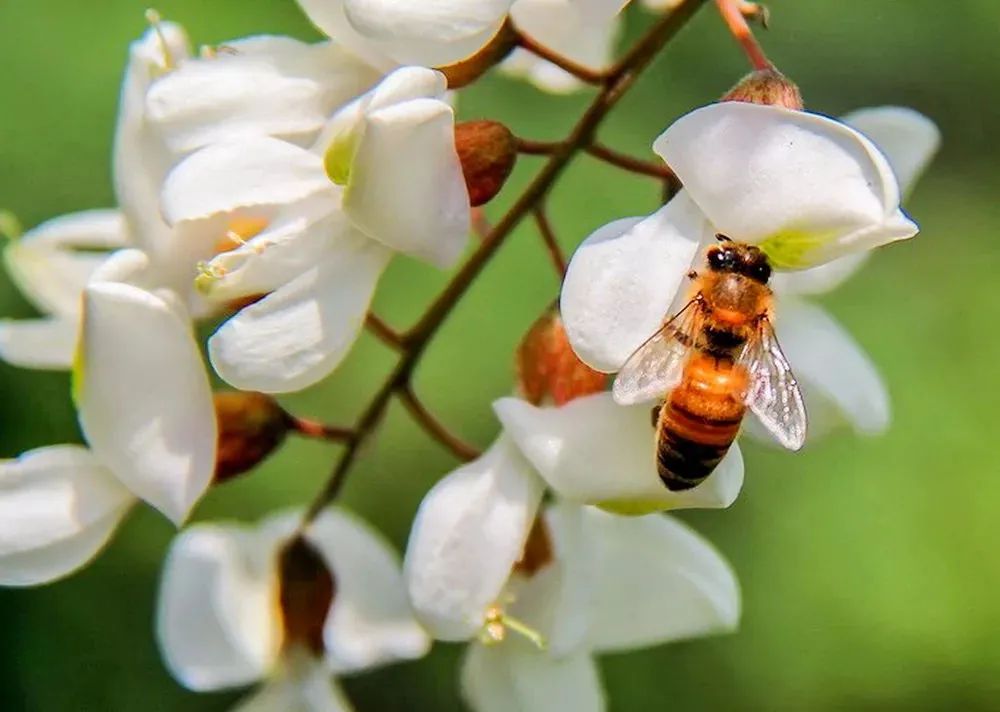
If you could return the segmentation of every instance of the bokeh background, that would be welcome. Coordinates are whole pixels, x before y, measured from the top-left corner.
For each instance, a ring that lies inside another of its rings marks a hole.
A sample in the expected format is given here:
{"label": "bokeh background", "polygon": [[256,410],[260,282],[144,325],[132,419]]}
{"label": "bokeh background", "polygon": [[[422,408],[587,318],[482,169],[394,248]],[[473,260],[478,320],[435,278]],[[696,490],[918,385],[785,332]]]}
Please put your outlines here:
{"label": "bokeh background", "polygon": [[[761,38],[775,62],[800,84],[810,108],[835,115],[857,107],[891,103],[913,106],[937,120],[945,137],[943,151],[907,206],[923,228],[918,239],[880,251],[862,273],[823,301],[881,366],[892,394],[895,422],[886,436],[866,440],[844,431],[793,456],[748,444],[746,490],[729,511],[682,513],[732,560],[742,582],[745,611],[740,633],[602,659],[612,710],[889,710],[1000,709],[1000,462],[998,438],[1000,209],[996,137],[1000,107],[1000,9],[995,0],[870,0],[866,2],[772,0],[773,28]],[[113,204],[109,175],[110,147],[126,44],[145,29],[140,0],[36,0],[30,3],[7,0],[0,3],[0,202],[29,226],[64,212]],[[97,562],[71,579],[36,590],[0,590],[0,710],[222,710],[239,694],[193,695],[172,682],[159,658],[151,632],[159,566],[174,529],[149,508],[138,508]],[[485,446],[498,430],[488,404],[511,389],[511,352],[521,334],[558,290],[550,266],[529,224],[504,248],[445,327],[417,376],[417,388],[431,406],[472,441]],[[647,156],[652,138],[676,116],[719,95],[745,71],[745,63],[711,7],[707,6],[621,106],[601,134],[607,143]],[[374,521],[401,548],[422,493],[456,463],[395,408],[350,480],[342,501]],[[195,517],[252,520],[276,508],[300,504],[320,486],[336,452],[324,443],[294,442],[252,475],[212,492]],[[22,371],[0,364],[0,457],[45,444],[79,440],[65,374]],[[609,218],[650,212],[658,197],[648,182],[580,158],[552,196],[550,212],[567,251]],[[441,644],[428,658],[346,681],[359,710],[460,709],[455,674],[460,648]],[[162,0],[161,13],[185,24],[199,44],[265,31],[317,38],[292,0]],[[494,77],[467,91],[459,102],[462,116],[502,118],[526,137],[558,139],[581,111],[587,97],[551,98],[515,81]],[[366,336],[339,373],[314,390],[283,400],[293,411],[347,423],[392,363],[392,354]],[[395,325],[408,325],[447,277],[400,258],[391,268],[377,296],[377,310]],[[31,316],[29,304],[0,276],[0,315]],[[494,216],[537,168],[535,159],[523,159]],[[627,13],[625,38],[634,37],[651,18],[634,7]]]}

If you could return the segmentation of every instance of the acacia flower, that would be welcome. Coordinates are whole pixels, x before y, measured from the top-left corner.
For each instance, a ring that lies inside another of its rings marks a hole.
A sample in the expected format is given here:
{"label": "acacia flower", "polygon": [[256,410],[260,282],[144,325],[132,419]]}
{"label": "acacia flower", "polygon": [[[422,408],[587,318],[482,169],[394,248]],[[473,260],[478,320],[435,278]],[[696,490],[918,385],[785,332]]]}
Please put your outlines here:
{"label": "acacia flower", "polygon": [[169,671],[183,686],[196,691],[213,691],[247,686],[260,681],[264,684],[239,707],[245,710],[348,710],[353,709],[330,675],[356,673],[396,661],[419,658],[429,650],[429,637],[414,620],[406,599],[396,553],[369,525],[345,511],[336,509],[324,511],[301,536],[295,533],[302,516],[299,511],[274,515],[252,528],[234,524],[199,524],[185,530],[174,540],[163,570],[157,609],[157,639]]}
{"label": "acacia flower", "polygon": [[470,202],[455,145],[454,113],[445,99],[446,83],[441,73],[416,66],[395,70],[369,92],[333,115],[310,150],[270,137],[213,144],[189,156],[168,176],[163,193],[163,210],[168,220],[187,234],[212,233],[220,223],[242,222],[259,225],[259,232],[237,248],[218,255],[205,266],[198,286],[211,299],[225,301],[266,295],[228,320],[209,340],[209,355],[218,374],[237,388],[277,393],[305,388],[323,378],[344,358],[360,331],[378,279],[394,252],[402,252],[440,266],[449,266],[458,258],[468,239]]}
{"label": "acacia flower", "polygon": [[604,699],[593,656],[605,652],[631,649],[735,628],[739,615],[738,587],[733,572],[714,549],[680,522],[658,514],[626,519],[563,501],[537,513],[542,487],[527,462],[507,438],[501,437],[485,456],[445,477],[426,496],[415,519],[404,563],[407,585],[417,616],[435,639],[469,642],[461,675],[464,696],[473,708],[482,712],[497,710],[604,709]]}
{"label": "acacia flower", "polygon": [[[569,338],[577,354],[592,367],[607,372],[617,371],[628,357],[676,307],[684,278],[700,251],[718,233],[761,246],[777,269],[802,270],[823,265],[836,265],[838,258],[851,260],[877,246],[914,235],[918,227],[899,209],[900,191],[888,160],[865,135],[845,124],[823,116],[771,106],[726,102],[703,107],[681,118],[657,139],[654,148],[680,177],[686,189],[651,216],[616,221],[599,229],[584,241],[572,259],[560,300]],[[868,125],[914,137],[886,145],[911,147],[912,157],[898,159],[900,175],[915,175],[933,150],[937,133],[913,113],[895,110]],[[806,389],[838,389],[856,374],[838,373],[837,384],[814,376],[821,371],[830,374],[829,352],[801,349],[778,300],[776,327],[781,340]],[[857,354],[857,347],[850,343],[832,352]],[[805,283],[821,280],[818,272],[799,278]],[[824,343],[840,337],[836,331],[827,330]],[[792,291],[777,279],[776,291]],[[839,366],[852,369],[851,355]],[[816,329],[823,329],[823,322],[812,326],[814,343]]]}

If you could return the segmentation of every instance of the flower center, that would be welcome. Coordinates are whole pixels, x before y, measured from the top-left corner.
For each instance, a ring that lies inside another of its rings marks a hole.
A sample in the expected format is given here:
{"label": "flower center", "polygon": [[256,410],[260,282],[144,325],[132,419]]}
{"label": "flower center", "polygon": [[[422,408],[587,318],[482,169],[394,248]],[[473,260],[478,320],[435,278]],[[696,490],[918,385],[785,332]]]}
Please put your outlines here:
{"label": "flower center", "polygon": [[527,624],[507,614],[502,605],[498,603],[487,609],[483,627],[479,635],[480,641],[485,645],[494,645],[502,642],[507,639],[508,630],[521,635],[534,645],[540,650],[545,650],[547,646],[544,636],[538,631],[532,628]]}
{"label": "flower center", "polygon": [[336,585],[334,577],[320,553],[303,536],[297,536],[279,552],[279,602],[283,633],[283,647],[287,649],[291,647],[300,646],[320,657],[325,649],[323,632],[326,620],[336,594]]}

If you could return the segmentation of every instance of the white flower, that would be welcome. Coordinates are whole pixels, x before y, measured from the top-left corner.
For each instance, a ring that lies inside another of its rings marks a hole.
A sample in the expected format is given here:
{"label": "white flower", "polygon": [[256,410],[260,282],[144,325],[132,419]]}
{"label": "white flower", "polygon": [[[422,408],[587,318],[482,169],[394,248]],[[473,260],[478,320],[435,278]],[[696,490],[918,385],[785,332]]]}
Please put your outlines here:
{"label": "white flower", "polygon": [[[618,28],[618,15],[629,0],[517,0],[511,9],[511,16],[517,28],[541,45],[595,72],[605,69],[611,63],[613,46]],[[557,93],[569,92],[580,87],[580,81],[572,75],[526,50],[517,48],[501,67],[510,74],[525,77],[544,90]]]}
{"label": "white flower", "polygon": [[[739,618],[739,596],[734,574],[713,548],[679,522],[658,514],[644,517],[619,517],[563,501],[538,514],[542,488],[528,463],[506,437],[501,437],[487,454],[444,478],[425,497],[413,526],[403,566],[415,612],[434,638],[470,642],[462,670],[463,691],[475,710],[489,712],[496,710],[603,709],[605,704],[592,655],[732,629]],[[544,637],[547,650],[541,651],[526,638]]]}
{"label": "white flower", "polygon": [[282,548],[293,536],[302,513],[292,512],[271,517],[255,528],[226,524],[199,524],[184,531],[173,542],[162,576],[157,615],[157,638],[168,668],[179,682],[193,691],[207,691],[240,687],[263,681],[264,685],[239,708],[247,710],[347,710],[352,709],[329,675],[354,673],[397,661],[421,657],[429,649],[429,639],[410,613],[396,556],[387,543],[365,523],[342,510],[327,510],[309,528],[294,554]]}
{"label": "white flower", "polygon": [[454,263],[467,242],[470,214],[469,200],[454,143],[454,114],[445,100],[445,77],[429,69],[410,67],[394,71],[373,90],[333,115],[311,151],[271,137],[209,145],[182,162],[169,176],[163,192],[163,212],[179,231],[205,235],[234,220],[253,220],[266,227],[240,247],[215,257],[198,283],[209,297],[224,301],[267,295],[226,322],[210,339],[210,356],[217,373],[240,389],[278,392],[302,389],[325,377],[346,355],[362,326],[376,282],[395,250],[444,266]]}
{"label": "white flower", "polygon": [[[615,221],[585,239],[571,261],[561,298],[562,315],[574,350],[590,366],[608,372],[617,371],[628,357],[677,308],[684,278],[702,246],[719,233],[763,247],[776,267],[805,271],[775,276],[778,336],[806,391],[814,388],[847,412],[865,430],[878,430],[881,420],[878,389],[885,391],[866,358],[830,318],[783,296],[835,284],[873,247],[914,234],[917,228],[899,209],[899,191],[892,167],[870,139],[845,124],[817,115],[773,107],[727,102],[699,109],[679,120],[658,139],[654,147],[680,176],[686,188],[652,216]],[[858,116],[860,126],[886,145],[902,181],[911,181],[926,163],[937,144],[937,131],[926,119],[908,110],[889,109]]]}

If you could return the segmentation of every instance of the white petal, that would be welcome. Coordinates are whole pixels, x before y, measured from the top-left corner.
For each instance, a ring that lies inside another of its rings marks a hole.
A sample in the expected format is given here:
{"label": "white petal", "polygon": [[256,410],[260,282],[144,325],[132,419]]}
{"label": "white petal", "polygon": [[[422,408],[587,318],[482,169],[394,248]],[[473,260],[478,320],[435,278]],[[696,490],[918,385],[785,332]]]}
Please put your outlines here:
{"label": "white petal", "polygon": [[344,13],[343,0],[298,0],[298,4],[308,18],[319,30],[335,40],[337,44],[353,52],[376,69],[388,72],[399,63],[388,55],[382,43],[375,42],[359,33],[350,23]]}
{"label": "white petal", "polygon": [[0,359],[18,367],[27,368],[65,370],[71,367],[78,338],[78,320],[66,319],[39,319],[35,320],[0,320]]}
{"label": "white petal", "polygon": [[682,192],[662,208],[645,219],[631,218],[616,221],[602,227],[585,240],[572,256],[562,290],[560,307],[567,334],[576,354],[591,367],[601,371],[611,372],[618,371],[633,351],[655,332],[669,315],[703,238],[712,234],[696,205]]}
{"label": "white petal", "polygon": [[903,196],[911,192],[916,181],[921,175],[940,146],[941,137],[939,130],[932,120],[914,110],[904,107],[884,106],[857,110],[842,117],[844,122],[866,135],[885,155],[896,175]]}
{"label": "white petal", "polygon": [[812,428],[814,417],[818,425],[823,418],[818,409],[832,407],[840,418],[851,424],[858,433],[872,435],[885,432],[890,422],[890,405],[886,386],[871,360],[848,332],[822,308],[797,299],[785,298],[778,303],[776,329],[780,344],[805,392],[810,420],[810,437],[814,436]]}
{"label": "white petal", "polygon": [[347,698],[328,672],[318,661],[303,657],[287,663],[277,672],[258,690],[237,705],[234,712],[352,712],[353,708]]}
{"label": "white petal", "polygon": [[383,49],[400,63],[429,66],[440,66],[453,63],[474,53],[496,34],[504,20],[512,0],[480,0],[476,2],[465,0],[437,0],[433,2],[412,2],[408,0],[341,0],[347,20],[361,35],[378,42]]}
{"label": "white petal", "polygon": [[557,659],[533,648],[519,640],[512,640],[490,647],[475,642],[469,646],[462,664],[461,679],[463,696],[474,712],[550,712],[554,710],[565,710],[575,712],[602,712],[605,708],[604,694],[596,665],[590,655],[585,652]]}
{"label": "white petal", "polygon": [[214,144],[191,155],[170,172],[163,187],[162,206],[164,217],[172,224],[185,220],[194,220],[253,206],[278,206],[302,200],[333,187],[325,173],[320,159],[313,154],[288,142],[266,137],[259,137],[245,140]]}
{"label": "white petal", "polygon": [[543,484],[508,438],[501,437],[482,457],[459,468],[437,483],[424,498],[414,521],[404,562],[404,572],[411,601],[420,620],[435,638],[443,640],[461,640],[471,638],[483,627],[485,610],[497,601],[510,575],[513,565],[520,558],[543,491]]}
{"label": "white petal", "polygon": [[368,88],[379,77],[375,71],[349,53],[329,42],[311,45],[286,37],[263,36],[228,43],[215,57],[189,61],[154,84],[146,98],[147,114],[174,152],[185,153],[212,143],[266,135],[293,139],[307,137],[319,129],[333,110]]}
{"label": "white petal", "polygon": [[366,114],[364,132],[358,144],[344,196],[344,208],[356,225],[373,238],[396,250],[418,257],[441,267],[449,267],[459,257],[468,240],[470,217],[469,199],[454,143],[454,117],[452,109],[447,103],[434,99],[413,99]]}
{"label": "white petal", "polygon": [[740,595],[737,579],[730,566],[710,543],[677,519],[657,514],[640,517],[619,517],[588,508],[585,513],[592,541],[596,542],[599,573],[591,617],[590,642],[596,652],[620,651],[736,629],[740,616]]}
{"label": "white petal", "polygon": [[421,657],[430,649],[430,639],[414,618],[407,599],[398,556],[389,543],[375,530],[361,519],[342,510],[326,510],[309,528],[307,536],[324,556],[335,578],[336,591],[334,601],[323,632],[328,664],[336,672],[354,672],[397,661]]}
{"label": "white petal", "polygon": [[258,549],[262,541],[251,532],[237,526],[200,524],[186,529],[174,539],[163,569],[157,606],[156,630],[158,643],[171,674],[188,689],[203,691],[244,685],[259,679],[272,664],[278,648],[280,633],[272,572],[260,565],[266,558]]}
{"label": "white petal", "polygon": [[655,438],[648,405],[622,407],[615,404],[609,392],[579,398],[559,408],[539,408],[517,398],[504,398],[494,402],[494,409],[506,431],[553,490],[572,501],[599,505],[610,510],[631,514],[678,508],[725,508],[734,501],[743,485],[743,463],[736,443],[711,476],[694,489],[673,493],[662,484],[655,467]]}
{"label": "white petal", "polygon": [[866,263],[872,252],[860,252],[841,257],[821,265],[804,270],[775,272],[771,277],[770,285],[775,292],[781,295],[792,294],[800,295],[825,293],[836,289]]}
{"label": "white petal", "polygon": [[75,392],[82,427],[96,455],[136,494],[177,523],[183,521],[209,484],[215,467],[216,421],[209,381],[189,324],[170,301],[131,285],[100,281],[86,288],[84,303],[84,321]]}
{"label": "white petal", "polygon": [[49,582],[67,575],[88,563],[106,543],[135,500],[130,493],[84,448],[72,444],[42,448],[27,452],[15,460],[0,461],[0,586],[26,586]]}
{"label": "white petal", "polygon": [[15,243],[29,244],[33,247],[109,249],[126,246],[128,240],[121,212],[113,209],[92,209],[60,216],[49,220],[24,233]]}
{"label": "white petal", "polygon": [[808,268],[852,252],[865,250],[916,234],[917,227],[899,211],[899,189],[887,160],[867,138],[842,123],[816,114],[739,102],[724,102],[697,109],[678,120],[657,139],[653,146],[684,182],[685,188],[717,230],[739,241],[762,244],[775,266],[792,269]]}
{"label": "white petal", "polygon": [[339,249],[330,249],[319,264],[263,299],[243,309],[218,329],[209,341],[209,354],[216,373],[236,388],[269,392],[287,392],[306,388],[328,375],[346,356],[361,330],[378,279],[391,256],[387,250],[369,240],[361,239],[342,243]]}

